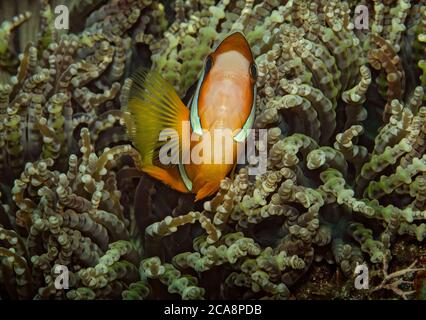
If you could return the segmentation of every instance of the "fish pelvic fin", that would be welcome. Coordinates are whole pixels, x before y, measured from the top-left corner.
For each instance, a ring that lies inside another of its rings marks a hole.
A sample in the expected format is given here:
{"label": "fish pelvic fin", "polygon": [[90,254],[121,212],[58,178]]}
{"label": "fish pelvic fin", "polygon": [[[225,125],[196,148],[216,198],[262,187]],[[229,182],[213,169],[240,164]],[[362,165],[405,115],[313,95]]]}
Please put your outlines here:
{"label": "fish pelvic fin", "polygon": [[156,179],[161,181],[170,187],[180,192],[187,193],[189,192],[181,178],[179,171],[177,166],[172,167],[168,168],[161,168],[156,166],[149,165],[142,167],[142,171],[148,174]]}
{"label": "fish pelvic fin", "polygon": [[198,201],[203,199],[213,194],[217,191],[219,187],[220,181],[216,182],[217,181],[210,181],[205,184],[196,192],[196,196],[195,201]]}
{"label": "fish pelvic fin", "polygon": [[[168,166],[173,166],[179,162],[179,157],[182,153],[180,143],[182,135],[182,121],[189,121],[189,111],[179,97],[175,90],[158,72],[144,69],[139,69],[132,77],[133,82],[129,92],[128,109],[128,118],[132,119],[133,125],[127,127],[129,135],[141,156],[143,166],[155,166],[159,167]],[[172,158],[174,159],[165,164],[160,160],[161,154],[161,148],[167,143],[173,151],[171,155],[168,155],[168,159]]]}

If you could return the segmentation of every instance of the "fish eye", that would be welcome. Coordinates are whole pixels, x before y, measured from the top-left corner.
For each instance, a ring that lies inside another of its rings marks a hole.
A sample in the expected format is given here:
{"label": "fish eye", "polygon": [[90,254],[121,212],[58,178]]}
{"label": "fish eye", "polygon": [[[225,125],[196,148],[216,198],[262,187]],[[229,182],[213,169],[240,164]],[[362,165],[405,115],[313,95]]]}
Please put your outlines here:
{"label": "fish eye", "polygon": [[212,56],[210,55],[208,55],[206,59],[205,66],[205,74],[207,74],[210,70],[212,66],[213,62]]}
{"label": "fish eye", "polygon": [[255,65],[254,63],[250,65],[249,72],[252,78],[255,80],[257,79],[257,70],[256,63]]}

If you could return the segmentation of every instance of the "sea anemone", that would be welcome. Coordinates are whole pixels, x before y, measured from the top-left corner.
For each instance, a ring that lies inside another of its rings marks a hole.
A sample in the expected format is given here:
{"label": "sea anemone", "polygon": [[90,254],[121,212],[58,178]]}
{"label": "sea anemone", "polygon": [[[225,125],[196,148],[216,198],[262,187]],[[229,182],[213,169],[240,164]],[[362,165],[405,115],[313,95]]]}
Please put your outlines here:
{"label": "sea anemone", "polygon": [[[2,2],[0,17],[0,288],[0,299],[211,299],[424,298],[426,218],[426,1],[401,0],[349,1],[256,0],[177,0],[171,3],[146,0],[85,1],[78,10],[71,1],[64,1],[70,10],[70,30],[55,29],[55,1],[42,0],[17,12]],[[192,195],[178,193],[140,172],[140,156],[125,133],[127,99],[133,70],[140,66],[156,70],[183,96],[196,79],[211,48],[232,31],[242,31],[251,45],[258,69],[255,129],[267,129],[267,144],[257,143],[257,150],[267,150],[267,172],[249,176],[250,165],[242,166],[236,174],[223,180],[217,193],[205,201],[195,203]],[[354,283],[360,264],[369,269],[370,288],[358,291]],[[64,269],[68,275],[67,285],[57,280]],[[27,23],[32,25],[31,31],[21,32]],[[86,15],[85,20],[75,18],[78,12]]]}

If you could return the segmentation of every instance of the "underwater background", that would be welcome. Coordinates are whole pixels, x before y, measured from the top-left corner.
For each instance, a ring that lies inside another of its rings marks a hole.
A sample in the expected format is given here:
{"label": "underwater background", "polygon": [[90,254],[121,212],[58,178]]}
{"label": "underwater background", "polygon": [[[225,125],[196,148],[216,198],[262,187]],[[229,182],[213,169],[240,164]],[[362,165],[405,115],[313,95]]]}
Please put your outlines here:
{"label": "underwater background", "polygon": [[[199,0],[155,1],[147,0],[0,0],[0,299],[426,299],[426,1],[392,0],[357,1]],[[127,138],[123,123],[132,74],[140,66],[157,70],[182,96],[196,80],[206,57],[215,45],[233,30],[243,32],[251,46],[258,68],[255,128],[268,128],[268,152],[267,173],[252,178],[244,166],[233,177],[223,180],[216,195],[204,201],[194,203],[194,195],[177,192],[137,170],[138,153]],[[59,4],[69,9],[69,30],[59,30],[56,24]],[[362,264],[368,271],[368,286],[357,290],[355,269]],[[55,287],[59,264],[69,271],[69,289]],[[367,29],[357,28],[361,5],[368,7]]]}

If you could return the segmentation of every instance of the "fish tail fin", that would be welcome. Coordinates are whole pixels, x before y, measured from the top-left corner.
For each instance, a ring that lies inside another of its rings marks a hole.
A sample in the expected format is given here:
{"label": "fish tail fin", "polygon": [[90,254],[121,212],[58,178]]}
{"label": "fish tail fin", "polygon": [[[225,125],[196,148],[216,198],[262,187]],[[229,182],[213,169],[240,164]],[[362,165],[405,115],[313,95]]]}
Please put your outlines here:
{"label": "fish tail fin", "polygon": [[174,189],[187,194],[188,190],[185,185],[180,176],[180,174],[177,166],[172,167],[168,168],[161,168],[156,166],[150,165],[146,165],[141,170],[145,172],[156,179],[157,179]]}
{"label": "fish tail fin", "polygon": [[[176,164],[181,153],[181,148],[179,142],[182,135],[182,121],[189,121],[189,111],[183,103],[172,86],[165,80],[161,76],[158,72],[141,69],[135,73],[132,77],[133,82],[129,92],[128,111],[128,116],[133,124],[127,126],[128,133],[134,144],[141,156],[143,166],[162,166],[159,160],[159,155],[161,147],[167,143],[175,144],[172,150],[177,151],[170,156],[175,159],[172,163]],[[165,134],[165,136],[174,136],[177,132],[175,139],[160,141],[160,134]]]}

